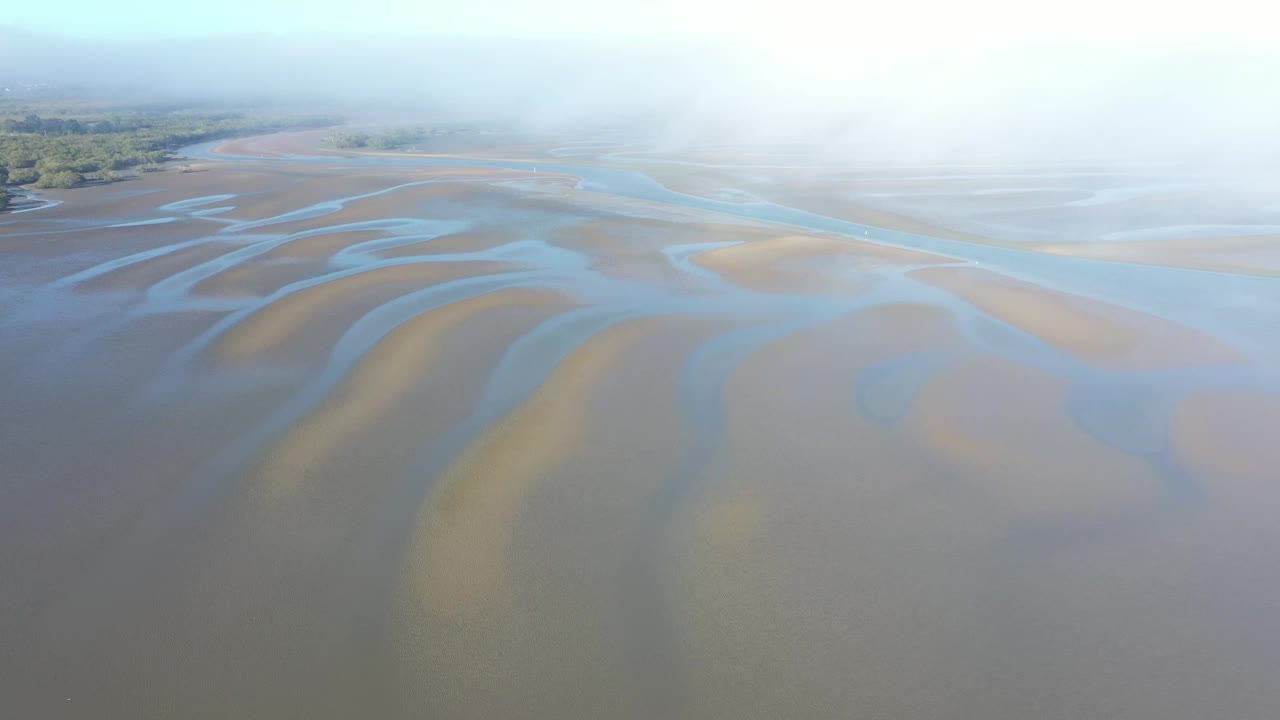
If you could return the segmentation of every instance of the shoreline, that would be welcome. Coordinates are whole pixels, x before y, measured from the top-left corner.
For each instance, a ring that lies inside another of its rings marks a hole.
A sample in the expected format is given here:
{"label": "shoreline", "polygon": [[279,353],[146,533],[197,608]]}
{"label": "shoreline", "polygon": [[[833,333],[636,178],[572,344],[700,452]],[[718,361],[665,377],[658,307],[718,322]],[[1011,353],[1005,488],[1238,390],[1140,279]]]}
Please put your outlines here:
{"label": "shoreline", "polygon": [[54,200],[42,199],[40,193],[26,186],[8,189],[10,197],[10,204],[0,214],[16,215],[56,207],[63,204],[63,200]]}

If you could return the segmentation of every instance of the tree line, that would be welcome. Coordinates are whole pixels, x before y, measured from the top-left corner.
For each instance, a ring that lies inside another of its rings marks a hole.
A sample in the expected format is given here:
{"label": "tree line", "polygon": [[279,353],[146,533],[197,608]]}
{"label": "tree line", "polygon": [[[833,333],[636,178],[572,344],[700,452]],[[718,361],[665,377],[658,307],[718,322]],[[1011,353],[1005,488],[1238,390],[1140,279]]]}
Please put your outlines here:
{"label": "tree line", "polygon": [[340,149],[355,149],[364,148],[388,150],[425,142],[434,137],[448,135],[472,134],[474,130],[419,127],[408,127],[388,130],[379,133],[361,132],[338,132],[326,138],[329,143]]}
{"label": "tree line", "polygon": [[146,172],[157,169],[179,147],[208,140],[294,129],[323,127],[336,124],[339,119],[323,116],[255,117],[236,113],[187,113],[122,115],[76,119],[45,117],[30,112],[23,117],[0,118],[0,184],[19,185],[31,184],[41,188],[73,188],[90,181],[109,182],[121,179],[121,171]]}
{"label": "tree line", "polygon": [[431,130],[424,128],[404,128],[378,133],[354,132],[336,133],[327,139],[336,147],[346,149],[364,148],[381,149],[390,149],[423,141],[431,136]]}
{"label": "tree line", "polygon": [[43,117],[33,113],[21,118],[7,118],[0,122],[0,132],[11,134],[25,133],[30,134],[55,135],[105,134],[118,131],[116,125],[110,119],[83,121],[75,118]]}

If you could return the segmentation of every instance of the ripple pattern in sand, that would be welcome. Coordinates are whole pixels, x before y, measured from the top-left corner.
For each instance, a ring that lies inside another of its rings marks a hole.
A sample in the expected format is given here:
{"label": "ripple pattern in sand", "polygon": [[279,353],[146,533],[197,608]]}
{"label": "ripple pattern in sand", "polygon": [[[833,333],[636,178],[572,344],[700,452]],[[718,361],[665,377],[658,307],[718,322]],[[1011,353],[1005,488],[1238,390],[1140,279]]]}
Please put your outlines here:
{"label": "ripple pattern in sand", "polygon": [[[1246,609],[1199,593],[1219,560],[1274,534],[1266,517],[1241,502],[1266,467],[1221,424],[1274,417],[1280,394],[1275,367],[1204,327],[1036,284],[1031,274],[977,268],[969,259],[838,235],[838,224],[811,227],[607,192],[607,175],[574,189],[501,166],[469,172],[389,165],[384,176],[358,164],[337,180],[324,170],[242,170],[233,189],[209,177],[180,177],[126,217],[65,218],[53,207],[0,236],[37,278],[0,317],[10,406],[2,416],[11,463],[0,515],[15,575],[31,579],[0,604],[1,629],[16,642],[0,658],[11,705],[39,717],[63,682],[94,698],[106,716],[515,717],[839,717],[854,707],[892,717],[1024,717],[1053,687],[1050,672],[1093,681],[1080,659],[1140,632],[1112,626],[1145,604],[1154,614],[1141,631],[1179,626],[1187,609],[1148,593],[1169,586],[1207,603],[1200,625],[1230,634]],[[1246,650],[1204,637],[1205,658],[1184,663],[1236,688],[1239,709],[1265,704],[1274,692],[1253,673],[1273,649]],[[1122,583],[1140,566],[1152,579],[1095,607],[1089,578]],[[1169,650],[1169,644],[1118,647],[1115,668]],[[1061,612],[1092,618],[1070,638],[1050,626]],[[41,544],[29,539],[40,523],[63,523]],[[1040,652],[1053,658],[1043,670],[1022,661]],[[1225,579],[1248,585],[1248,569]]]}

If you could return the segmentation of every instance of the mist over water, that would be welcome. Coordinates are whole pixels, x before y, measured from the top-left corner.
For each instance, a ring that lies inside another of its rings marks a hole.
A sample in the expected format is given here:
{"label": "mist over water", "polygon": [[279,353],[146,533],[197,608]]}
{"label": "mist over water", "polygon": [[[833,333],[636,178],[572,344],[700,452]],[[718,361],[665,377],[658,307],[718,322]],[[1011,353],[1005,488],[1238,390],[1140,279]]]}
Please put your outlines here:
{"label": "mist over water", "polygon": [[1273,163],[1280,146],[1274,128],[1280,121],[1280,52],[1257,46],[1148,45],[1061,40],[991,45],[860,38],[858,29],[787,38],[787,43],[767,42],[771,36],[650,36],[603,38],[578,35],[506,38],[348,34],[245,33],[203,36],[192,29],[178,37],[86,39],[0,29],[0,69],[43,81],[81,85],[114,100],[208,100],[341,109],[356,116],[421,111],[544,131],[617,124],[678,148],[707,143],[800,144],[815,157],[883,163],[1158,160],[1206,165]]}

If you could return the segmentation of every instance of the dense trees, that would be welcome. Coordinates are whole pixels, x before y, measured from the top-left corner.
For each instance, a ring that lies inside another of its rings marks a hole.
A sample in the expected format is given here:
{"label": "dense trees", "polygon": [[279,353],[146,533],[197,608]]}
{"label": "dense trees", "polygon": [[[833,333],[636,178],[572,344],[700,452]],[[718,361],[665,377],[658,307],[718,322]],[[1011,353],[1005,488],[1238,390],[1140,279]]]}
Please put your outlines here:
{"label": "dense trees", "polygon": [[336,147],[344,149],[361,148],[368,146],[369,141],[372,136],[367,133],[336,133],[327,139]]}
{"label": "dense trees", "polygon": [[436,135],[447,134],[445,130],[419,127],[394,129],[379,133],[352,132],[348,133],[336,133],[327,139],[336,147],[344,149],[367,148],[387,150],[423,142]]}
{"label": "dense trees", "polygon": [[[100,181],[119,179],[117,171],[137,167],[142,171],[153,170],[180,146],[211,139],[336,124],[336,119],[327,117],[252,117],[239,113],[147,113],[117,114],[106,117],[83,116],[76,118],[42,117],[33,111],[22,115],[0,119],[0,169],[6,170],[8,184],[36,183],[41,187],[74,187],[84,182],[85,174],[95,174]],[[0,105],[0,118],[5,109]]]}
{"label": "dense trees", "polygon": [[11,168],[8,173],[8,184],[15,185],[22,185],[36,182],[40,176],[39,172],[32,168]]}
{"label": "dense trees", "polygon": [[370,139],[370,146],[379,149],[390,149],[423,141],[430,136],[430,130],[423,128],[403,128],[386,131]]}
{"label": "dense trees", "polygon": [[81,173],[69,170],[61,170],[54,172],[46,172],[41,174],[35,186],[39,188],[49,188],[68,189],[77,187],[83,184],[85,179]]}
{"label": "dense trees", "polygon": [[83,122],[74,118],[69,119],[53,117],[41,118],[38,114],[30,113],[21,118],[7,118],[0,122],[0,131],[10,134],[24,133],[48,135],[73,135],[93,133],[109,133],[115,131],[114,124],[108,120],[89,121]]}

